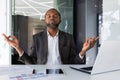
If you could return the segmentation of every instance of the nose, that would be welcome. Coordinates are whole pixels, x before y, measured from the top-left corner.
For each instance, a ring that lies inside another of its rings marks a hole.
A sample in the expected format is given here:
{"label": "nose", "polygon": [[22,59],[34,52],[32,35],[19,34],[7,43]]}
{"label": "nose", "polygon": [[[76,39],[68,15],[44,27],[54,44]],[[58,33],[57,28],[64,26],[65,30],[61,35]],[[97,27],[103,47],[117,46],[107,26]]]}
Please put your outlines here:
{"label": "nose", "polygon": [[50,16],[50,19],[53,20],[54,18],[54,16]]}

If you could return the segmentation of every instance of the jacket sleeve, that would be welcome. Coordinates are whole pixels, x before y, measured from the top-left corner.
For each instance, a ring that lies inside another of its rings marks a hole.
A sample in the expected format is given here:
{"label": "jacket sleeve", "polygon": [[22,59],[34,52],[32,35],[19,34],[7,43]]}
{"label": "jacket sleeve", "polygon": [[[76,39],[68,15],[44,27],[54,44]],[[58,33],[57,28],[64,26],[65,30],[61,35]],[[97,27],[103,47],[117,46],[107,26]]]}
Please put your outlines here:
{"label": "jacket sleeve", "polygon": [[86,60],[86,57],[84,55],[83,59],[80,58],[79,53],[76,53],[75,45],[72,35],[71,38],[70,37],[71,41],[70,56],[70,64],[85,64]]}
{"label": "jacket sleeve", "polygon": [[20,58],[19,56],[19,61],[24,62],[26,64],[37,64],[37,59],[35,45],[36,45],[34,35],[33,37],[33,41],[31,49],[31,53],[29,54],[25,52],[23,54]]}

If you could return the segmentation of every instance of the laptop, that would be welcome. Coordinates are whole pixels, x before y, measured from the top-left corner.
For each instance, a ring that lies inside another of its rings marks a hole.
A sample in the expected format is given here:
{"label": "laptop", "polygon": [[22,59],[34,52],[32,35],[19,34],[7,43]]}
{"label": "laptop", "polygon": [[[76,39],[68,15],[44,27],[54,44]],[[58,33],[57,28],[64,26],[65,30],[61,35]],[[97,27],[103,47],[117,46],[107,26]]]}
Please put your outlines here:
{"label": "laptop", "polygon": [[92,66],[80,68],[76,68],[71,66],[69,67],[75,70],[81,71],[92,75],[97,74],[105,73],[115,71],[120,70],[120,41],[104,41],[101,45],[100,50],[99,48],[98,54],[95,61],[94,65]]}

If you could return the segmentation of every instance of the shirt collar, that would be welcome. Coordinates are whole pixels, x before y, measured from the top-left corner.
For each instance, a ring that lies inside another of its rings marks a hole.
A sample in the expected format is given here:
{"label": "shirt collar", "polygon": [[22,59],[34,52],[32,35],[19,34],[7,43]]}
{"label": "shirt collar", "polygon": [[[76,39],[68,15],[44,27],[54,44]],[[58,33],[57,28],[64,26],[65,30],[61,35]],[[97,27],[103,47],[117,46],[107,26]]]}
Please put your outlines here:
{"label": "shirt collar", "polygon": [[[57,37],[59,33],[59,29],[58,31],[54,37]],[[51,36],[52,37],[48,31],[47,29],[47,36]]]}

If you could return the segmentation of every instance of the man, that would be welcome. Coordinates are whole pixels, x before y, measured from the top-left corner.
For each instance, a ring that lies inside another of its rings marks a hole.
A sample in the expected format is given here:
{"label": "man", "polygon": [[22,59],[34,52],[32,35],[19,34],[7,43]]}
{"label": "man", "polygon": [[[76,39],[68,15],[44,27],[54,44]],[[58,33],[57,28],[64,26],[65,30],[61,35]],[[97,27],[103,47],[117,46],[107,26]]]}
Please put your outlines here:
{"label": "man", "polygon": [[[90,38],[86,39],[85,44],[84,42],[83,47],[79,54],[79,55],[75,53],[75,47],[72,35],[69,34],[59,30],[58,27],[61,21],[61,16],[59,12],[56,9],[52,8],[47,11],[45,15],[45,21],[47,28],[46,30],[37,34],[33,35],[33,41],[32,50],[30,54],[29,55],[25,52],[24,51],[19,45],[19,43],[18,39],[14,36],[6,36],[4,33],[3,35],[8,43],[17,50],[18,53],[20,57],[20,60],[24,62],[26,64],[47,64],[51,65],[58,64],[80,64],[85,62],[84,57],[86,51],[93,47],[96,42],[98,38]],[[13,40],[9,39],[12,38],[13,38]]]}

